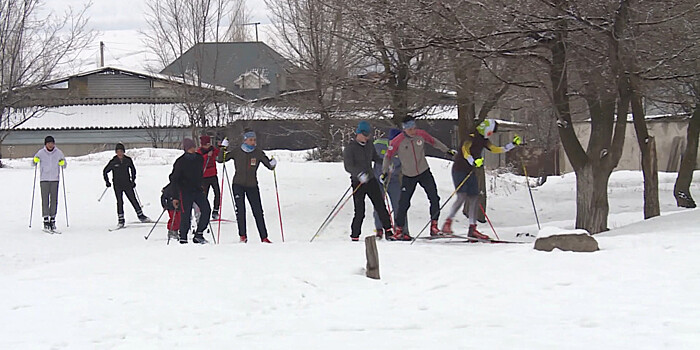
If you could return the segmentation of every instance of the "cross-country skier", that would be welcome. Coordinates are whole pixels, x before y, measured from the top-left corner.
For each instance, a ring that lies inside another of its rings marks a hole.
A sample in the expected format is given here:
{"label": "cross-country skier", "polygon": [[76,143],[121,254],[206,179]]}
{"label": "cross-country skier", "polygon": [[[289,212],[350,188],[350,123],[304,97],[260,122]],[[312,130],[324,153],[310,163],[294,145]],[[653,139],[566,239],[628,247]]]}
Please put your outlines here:
{"label": "cross-country skier", "polygon": [[168,211],[169,219],[167,223],[168,237],[170,239],[179,240],[179,233],[181,217],[180,197],[178,192],[176,190],[176,186],[172,183],[170,183],[162,189],[161,202],[163,209]]}
{"label": "cross-country skier", "polygon": [[204,193],[207,198],[211,187],[214,193],[214,198],[212,214],[212,219],[217,220],[220,218],[219,213],[221,197],[221,192],[217,175],[216,160],[220,150],[211,144],[211,137],[208,135],[202,135],[200,138],[200,147],[196,152],[202,155],[204,160],[203,179]]}
{"label": "cross-country skier", "polygon": [[224,149],[217,161],[224,162],[234,159],[235,173],[233,179],[233,191],[240,242],[247,243],[247,236],[245,198],[247,197],[252,211],[262,243],[272,243],[269,239],[264,219],[263,210],[260,197],[260,191],[257,178],[257,169],[261,163],[270,170],[274,170],[278,161],[274,159],[270,160],[260,148],[257,148],[257,140],[255,132],[251,130],[245,130],[243,136],[243,141],[240,147],[234,147],[228,150],[229,141],[225,138],[221,144]]}
{"label": "cross-country skier", "polygon": [[489,139],[497,130],[498,125],[496,121],[491,119],[486,119],[476,127],[476,132],[470,133],[467,137],[461,148],[460,154],[455,155],[452,170],[452,176],[454,185],[457,190],[457,198],[452,205],[450,212],[443,225],[442,233],[447,234],[453,234],[451,226],[454,216],[466,202],[466,207],[469,219],[469,226],[468,237],[480,239],[489,239],[489,237],[481,233],[476,229],[477,223],[477,210],[479,206],[479,193],[478,178],[475,169],[483,166],[484,158],[483,159],[484,148],[494,153],[502,153],[510,151],[522,143],[520,136],[516,135],[511,143],[506,144],[504,147],[499,147],[492,144]]}
{"label": "cross-country skier", "polygon": [[430,214],[431,218],[430,235],[439,235],[438,221],[440,208],[440,200],[434,178],[429,168],[425,154],[425,147],[426,143],[452,156],[456,153],[424,130],[418,129],[414,117],[408,116],[402,124],[404,131],[390,142],[389,148],[384,158],[382,172],[382,180],[386,182],[393,157],[397,154],[402,165],[401,170],[403,175],[398,212],[396,218],[396,234],[388,239],[395,240],[412,240],[412,237],[403,231],[402,227],[406,226],[406,218],[412,196],[417,185],[421,185],[426,193],[430,202]]}
{"label": "cross-country skier", "polygon": [[44,147],[39,150],[35,155],[33,159],[33,164],[40,167],[40,186],[42,201],[42,206],[43,226],[44,230],[57,233],[55,219],[57,211],[58,197],[58,191],[61,167],[65,168],[66,164],[65,156],[59,148],[55,146],[55,139],[51,136],[47,136],[44,140]]}
{"label": "cross-country skier", "polygon": [[183,141],[183,148],[186,152],[176,160],[173,166],[173,170],[170,176],[170,182],[174,185],[176,193],[180,194],[180,203],[182,210],[182,214],[179,230],[179,241],[182,245],[188,243],[187,236],[190,227],[192,207],[194,202],[199,206],[201,213],[193,239],[193,243],[205,244],[209,242],[203,237],[203,233],[209,224],[210,206],[204,194],[202,184],[202,171],[204,164],[203,158],[200,154],[196,153],[196,144],[192,139],[186,138]]}
{"label": "cross-country skier", "polygon": [[380,185],[373,171],[372,162],[379,163],[383,160],[376,151],[371,143],[369,143],[371,130],[370,124],[366,121],[360,121],[357,126],[355,139],[349,142],[346,146],[343,153],[344,163],[345,170],[350,174],[351,184],[354,190],[353,198],[354,208],[354,215],[351,226],[351,241],[358,241],[361,232],[361,228],[365,215],[365,196],[369,197],[379,218],[386,237],[392,236],[391,219],[384,202]]}
{"label": "cross-country skier", "polygon": [[132,205],[138,217],[141,222],[148,222],[152,221],[147,216],[143,214],[140,204],[136,198],[134,190],[136,186],[135,180],[136,178],[136,169],[131,158],[125,155],[125,146],[121,143],[116,143],[115,150],[116,155],[110,160],[103,170],[103,175],[107,188],[112,186],[109,180],[108,173],[112,172],[114,188],[117,204],[118,224],[117,228],[121,228],[125,226],[123,194],[125,194]]}
{"label": "cross-country skier", "polygon": [[[385,183],[381,184],[382,196],[388,196],[393,213],[394,219],[396,218],[401,190],[401,162],[396,154],[392,160],[393,162],[390,168],[390,174]],[[393,128],[388,131],[387,138],[379,138],[374,141],[375,150],[383,160],[383,158],[388,150],[389,142],[401,133],[401,130]],[[384,229],[382,223],[376,210],[374,211],[375,233],[378,238],[382,238]],[[374,162],[374,174],[377,179],[382,175],[382,162]],[[409,234],[408,226],[403,226],[403,232]]]}

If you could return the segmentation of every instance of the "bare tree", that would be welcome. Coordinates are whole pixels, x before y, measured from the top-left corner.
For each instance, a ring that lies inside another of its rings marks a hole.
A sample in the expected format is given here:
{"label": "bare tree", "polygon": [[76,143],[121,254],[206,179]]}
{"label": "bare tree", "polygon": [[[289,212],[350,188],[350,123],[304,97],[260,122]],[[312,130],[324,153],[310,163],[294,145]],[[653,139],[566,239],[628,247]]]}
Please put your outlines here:
{"label": "bare tree", "polygon": [[[159,58],[159,66],[149,69],[159,71],[199,43],[226,41],[226,32],[221,30],[224,26],[227,17],[231,12],[231,0],[148,0],[147,5],[148,10],[147,17],[149,30],[142,33],[145,37],[145,42],[149,49]],[[197,128],[205,128],[220,115],[221,108],[217,105],[216,88],[210,88],[211,94],[194,96],[190,95],[186,89],[182,98],[186,101],[182,107],[188,114],[192,128],[193,137],[198,134]],[[213,74],[216,75],[216,62],[218,58],[218,50],[214,62],[213,67],[207,66],[212,62],[210,58],[204,57],[203,50],[194,50],[195,58],[187,68],[181,60],[180,72],[184,72],[180,77],[185,83],[201,87],[210,85],[202,81],[202,75],[205,70],[214,70]],[[218,112],[214,114],[207,113],[212,111]]]}
{"label": "bare tree", "polygon": [[272,15],[277,41],[276,45],[282,54],[294,64],[292,74],[311,88],[296,96],[299,104],[308,111],[319,116],[318,127],[312,135],[317,141],[322,160],[334,160],[340,157],[340,143],[337,139],[337,133],[333,123],[335,115],[346,110],[349,86],[353,80],[351,73],[357,69],[361,62],[362,55],[352,41],[354,34],[353,29],[339,6],[331,6],[338,1],[332,0],[265,0]]}
{"label": "bare tree", "polygon": [[246,26],[250,21],[250,16],[247,9],[245,0],[231,0],[230,20],[229,26],[225,36],[226,40],[233,42],[244,42],[249,41],[251,36]]}
{"label": "bare tree", "polygon": [[153,148],[163,148],[169,140],[172,144],[175,135],[173,134],[172,129],[183,124],[175,107],[165,111],[162,107],[151,106],[147,112],[142,112],[139,116],[139,120],[142,127],[146,128],[148,139]]}
{"label": "bare tree", "polygon": [[88,19],[85,14],[90,4],[78,10],[71,8],[62,15],[44,11],[40,0],[5,0],[0,2],[0,145],[12,130],[18,128],[32,118],[43,114],[45,107],[27,107],[31,98],[31,88],[49,80],[62,72],[64,65],[73,60],[79,53],[94,37],[94,33],[86,29]]}

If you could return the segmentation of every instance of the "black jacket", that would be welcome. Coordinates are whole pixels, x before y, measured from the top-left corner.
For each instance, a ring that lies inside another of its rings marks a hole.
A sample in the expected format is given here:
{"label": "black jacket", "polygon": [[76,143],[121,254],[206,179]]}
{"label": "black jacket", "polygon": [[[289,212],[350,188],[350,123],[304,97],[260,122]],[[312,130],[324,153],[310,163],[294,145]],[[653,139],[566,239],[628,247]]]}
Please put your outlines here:
{"label": "black jacket", "polygon": [[365,145],[361,145],[357,140],[352,140],[345,148],[343,154],[345,170],[351,175],[351,180],[354,182],[359,182],[358,175],[363,172],[368,174],[370,179],[375,177],[372,165],[372,161],[382,165],[383,159],[375,150],[373,143],[369,140]]}
{"label": "black jacket", "polygon": [[167,186],[162,189],[161,204],[164,209],[170,210],[174,210],[176,209],[173,204],[174,199],[180,200],[179,194],[176,190],[175,186],[171,182]]}
{"label": "black jacket", "polygon": [[171,183],[176,188],[174,189],[177,193],[181,193],[185,191],[202,191],[203,166],[204,162],[202,155],[195,153],[185,153],[176,160],[173,166],[173,170],[169,177]]}
{"label": "black jacket", "polygon": [[258,186],[257,173],[257,169],[261,163],[266,167],[271,170],[270,160],[261,149],[256,147],[252,152],[245,152],[240,147],[236,147],[229,150],[225,148],[219,155],[217,161],[220,162],[224,162],[232,159],[234,160],[235,172],[233,179],[234,184],[246,187],[254,187]]}
{"label": "black jacket", "polygon": [[115,155],[108,163],[103,170],[103,176],[105,181],[109,181],[108,174],[111,171],[113,175],[113,182],[115,186],[123,187],[130,186],[135,181],[136,175],[136,170],[131,158],[125,155],[121,160]]}

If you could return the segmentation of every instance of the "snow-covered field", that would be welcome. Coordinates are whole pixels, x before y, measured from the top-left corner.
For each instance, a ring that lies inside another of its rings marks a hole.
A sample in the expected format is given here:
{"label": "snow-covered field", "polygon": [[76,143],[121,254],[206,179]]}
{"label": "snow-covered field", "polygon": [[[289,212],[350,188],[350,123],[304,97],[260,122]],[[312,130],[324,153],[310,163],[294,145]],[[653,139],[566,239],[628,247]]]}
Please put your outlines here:
{"label": "snow-covered field", "polygon": [[[265,213],[273,245],[259,244],[252,217],[249,213],[249,244],[238,244],[235,223],[221,225],[221,245],[166,245],[166,229],[159,225],[149,240],[143,240],[151,227],[139,224],[114,233],[107,230],[116,224],[115,201],[111,189],[100,204],[96,201],[104,188],[101,170],[113,153],[108,152],[70,159],[65,175],[70,227],[66,227],[63,193],[59,205],[58,226],[63,235],[47,235],[41,231],[38,191],[32,228],[28,228],[33,172],[28,160],[8,160],[10,168],[0,169],[0,240],[0,349],[166,349],[181,348],[216,349],[429,349],[700,349],[700,211],[677,209],[671,193],[676,174],[660,173],[661,217],[642,222],[642,178],[639,172],[615,172],[610,182],[610,232],[596,236],[602,250],[588,254],[534,251],[531,244],[496,245],[424,242],[379,242],[381,281],[364,278],[365,253],[363,244],[348,241],[352,202],[348,204],[328,228],[311,244],[309,239],[350,184],[341,164],[305,162],[303,153],[275,151],[280,163],[277,171],[286,243],[281,241],[272,173],[261,167],[259,171]],[[490,176],[489,215],[501,239],[514,239],[517,232],[537,232],[524,178],[510,175]],[[147,214],[154,219],[160,214],[159,195],[179,150],[130,150],[138,169],[137,189]],[[575,176],[551,177],[544,186],[532,190],[543,226],[572,228],[575,211]],[[427,201],[421,189],[416,192],[409,218],[413,234],[427,222]],[[453,190],[449,174],[449,162],[430,160],[443,201]],[[229,194],[224,193],[223,217],[234,218]],[[700,197],[700,172],[696,173],[692,191]],[[137,219],[128,202],[125,208],[128,223]],[[466,232],[466,219],[458,217],[457,231]],[[373,226],[368,217],[363,228],[370,235]],[[480,226],[484,233],[492,234],[487,225]]]}

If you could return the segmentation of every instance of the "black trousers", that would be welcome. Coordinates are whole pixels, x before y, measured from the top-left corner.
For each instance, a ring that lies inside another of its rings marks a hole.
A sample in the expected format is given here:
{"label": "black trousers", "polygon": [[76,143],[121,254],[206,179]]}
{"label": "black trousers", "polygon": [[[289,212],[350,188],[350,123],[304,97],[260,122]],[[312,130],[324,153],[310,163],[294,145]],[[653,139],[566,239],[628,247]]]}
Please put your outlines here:
{"label": "black trousers", "polygon": [[197,224],[196,232],[200,233],[204,232],[209,224],[209,219],[211,212],[211,210],[207,199],[202,191],[197,189],[191,190],[181,191],[181,205],[182,211],[180,227],[180,237],[186,239],[191,223],[193,203],[196,203],[200,209],[201,215]]}
{"label": "black trousers", "polygon": [[440,206],[440,198],[437,191],[437,187],[433,175],[429,169],[417,176],[413,177],[403,176],[401,192],[399,203],[399,210],[396,219],[396,225],[402,227],[406,225],[406,219],[411,199],[415,191],[417,184],[420,184],[426,193],[430,203],[430,212],[431,220],[436,220],[439,218]]}
{"label": "black trousers", "polygon": [[[381,189],[378,181],[376,178],[372,178],[366,183],[361,185],[353,195],[354,211],[354,215],[351,226],[351,237],[360,237],[362,223],[365,217],[365,196],[368,196],[373,205],[374,209],[377,213],[384,229],[391,229],[391,222],[389,214],[386,208]],[[359,182],[352,181],[353,189],[357,188]]]}
{"label": "black trousers", "polygon": [[234,198],[239,236],[247,236],[245,198],[247,197],[249,203],[254,217],[261,240],[268,237],[268,233],[266,227],[261,203],[259,187],[258,186],[250,187],[234,184],[233,187]]}
{"label": "black trousers", "polygon": [[221,199],[221,192],[219,183],[218,176],[214,175],[216,176],[203,178],[202,183],[203,183],[204,191],[206,197],[208,200],[209,191],[211,187],[214,193],[214,197],[213,210],[218,213]]}
{"label": "black trousers", "polygon": [[124,207],[123,194],[125,194],[128,200],[129,200],[137,214],[137,215],[142,216],[142,210],[136,198],[133,187],[129,184],[125,185],[119,185],[115,184],[114,187],[117,203],[117,212],[120,218],[123,218],[124,212]]}

